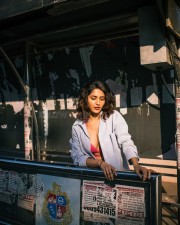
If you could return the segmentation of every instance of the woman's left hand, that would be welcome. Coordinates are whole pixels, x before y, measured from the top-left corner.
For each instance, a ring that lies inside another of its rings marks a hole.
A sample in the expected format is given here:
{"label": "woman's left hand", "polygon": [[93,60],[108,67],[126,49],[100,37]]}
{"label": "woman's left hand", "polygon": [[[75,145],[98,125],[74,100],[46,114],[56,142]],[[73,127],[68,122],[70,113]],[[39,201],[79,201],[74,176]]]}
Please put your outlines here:
{"label": "woman's left hand", "polygon": [[146,167],[143,167],[139,165],[135,165],[137,166],[134,166],[134,169],[135,171],[141,179],[143,179],[144,182],[146,179],[150,179],[151,177],[151,173],[155,173],[155,171],[151,169],[147,169]]}

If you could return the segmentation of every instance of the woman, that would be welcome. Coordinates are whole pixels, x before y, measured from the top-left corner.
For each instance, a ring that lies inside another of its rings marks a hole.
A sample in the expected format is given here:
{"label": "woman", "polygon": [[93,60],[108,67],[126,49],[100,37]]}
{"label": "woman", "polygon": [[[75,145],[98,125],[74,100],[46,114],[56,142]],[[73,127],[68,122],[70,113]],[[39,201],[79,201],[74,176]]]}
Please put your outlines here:
{"label": "woman", "polygon": [[127,124],[124,119],[118,111],[114,110],[115,101],[112,93],[106,85],[99,81],[91,81],[82,90],[78,100],[77,113],[77,119],[72,127],[72,137],[70,141],[71,147],[71,156],[75,165],[91,167],[100,167],[107,179],[113,180],[117,170],[129,170],[128,164],[132,164],[136,173],[144,180],[149,179],[153,171],[139,165],[137,149],[133,142],[129,133]]}

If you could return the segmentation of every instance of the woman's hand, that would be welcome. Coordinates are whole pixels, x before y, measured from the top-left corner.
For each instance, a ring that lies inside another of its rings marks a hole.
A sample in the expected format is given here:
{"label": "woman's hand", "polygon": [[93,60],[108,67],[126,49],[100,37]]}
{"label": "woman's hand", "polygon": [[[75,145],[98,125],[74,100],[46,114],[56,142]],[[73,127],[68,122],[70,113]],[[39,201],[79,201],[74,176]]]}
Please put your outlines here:
{"label": "woman's hand", "polygon": [[130,161],[133,165],[135,171],[140,178],[143,179],[144,182],[146,179],[150,179],[151,175],[151,173],[156,173],[155,171],[151,169],[147,169],[146,167],[143,167],[139,165],[138,160],[136,157],[134,157],[130,159]]}
{"label": "woman's hand", "polygon": [[86,159],[86,164],[88,167],[92,167],[97,168],[97,167],[101,168],[102,172],[103,171],[106,178],[111,181],[114,179],[114,176],[117,176],[116,170],[115,167],[114,167],[107,163],[103,160],[95,159],[93,159],[89,157],[89,158]]}
{"label": "woman's hand", "polygon": [[146,167],[143,167],[138,164],[139,165],[135,165],[134,168],[135,171],[141,179],[143,179],[144,182],[146,179],[150,179],[151,177],[151,173],[155,173],[155,171],[151,169],[147,169]]}
{"label": "woman's hand", "polygon": [[114,179],[114,176],[118,176],[117,175],[115,167],[112,166],[104,161],[101,161],[99,164],[99,166],[102,170],[103,171],[106,178],[111,181]]}

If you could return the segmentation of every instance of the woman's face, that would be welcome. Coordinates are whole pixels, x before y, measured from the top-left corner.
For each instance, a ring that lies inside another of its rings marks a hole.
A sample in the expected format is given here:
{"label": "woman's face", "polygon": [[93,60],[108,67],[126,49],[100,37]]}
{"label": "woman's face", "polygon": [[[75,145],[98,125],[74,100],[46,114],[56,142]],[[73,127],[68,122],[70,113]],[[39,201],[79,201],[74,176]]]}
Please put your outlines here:
{"label": "woman's face", "polygon": [[88,105],[91,112],[91,114],[95,114],[95,115],[100,113],[105,103],[105,96],[104,92],[97,88],[93,90],[88,96]]}

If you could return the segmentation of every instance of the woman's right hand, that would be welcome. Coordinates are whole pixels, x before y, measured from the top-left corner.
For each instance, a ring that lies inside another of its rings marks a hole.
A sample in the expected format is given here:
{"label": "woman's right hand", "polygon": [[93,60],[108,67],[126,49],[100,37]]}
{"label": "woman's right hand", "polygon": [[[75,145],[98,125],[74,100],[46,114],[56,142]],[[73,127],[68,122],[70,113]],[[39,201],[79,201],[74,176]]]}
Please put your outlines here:
{"label": "woman's right hand", "polygon": [[102,161],[99,166],[102,170],[103,171],[106,178],[111,181],[114,179],[114,176],[118,176],[117,175],[115,167],[112,166],[104,161]]}

